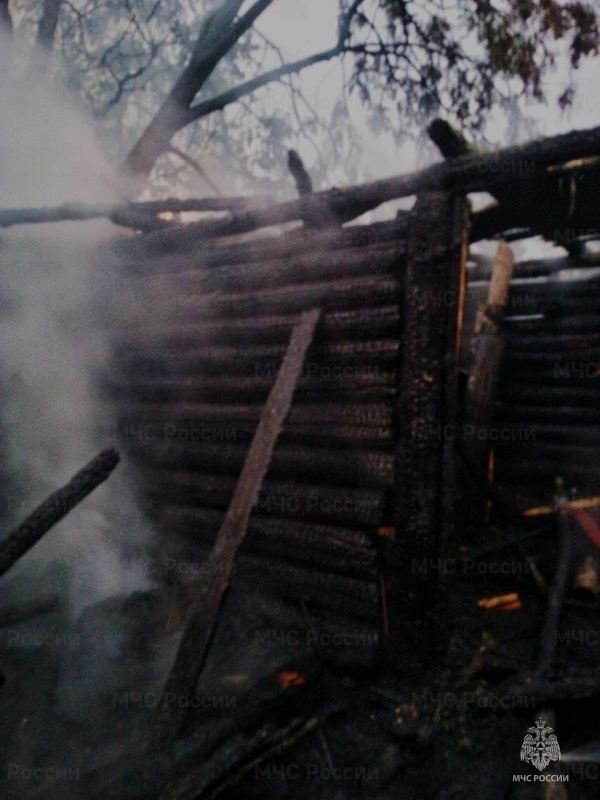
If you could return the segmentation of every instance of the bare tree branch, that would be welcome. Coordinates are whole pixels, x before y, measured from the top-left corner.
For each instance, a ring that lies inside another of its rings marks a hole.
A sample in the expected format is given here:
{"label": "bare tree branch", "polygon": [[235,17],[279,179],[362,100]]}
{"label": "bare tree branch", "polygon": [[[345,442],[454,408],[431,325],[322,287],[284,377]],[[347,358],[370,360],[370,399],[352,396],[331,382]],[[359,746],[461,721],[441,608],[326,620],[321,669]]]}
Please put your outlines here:
{"label": "bare tree branch", "polygon": [[172,135],[190,122],[186,116],[194,99],[221,60],[244,34],[249,30],[257,18],[272,4],[273,0],[259,0],[235,23],[235,17],[244,0],[226,0],[221,6],[207,17],[202,27],[189,63],[177,81],[166,99],[144,132],[130,152],[125,162],[125,170],[138,180],[146,178],[158,157],[168,149]]}
{"label": "bare tree branch", "polygon": [[201,165],[193,158],[178,148],[171,146],[168,150],[177,156],[187,164],[211,187],[217,196],[223,196],[223,193],[215,182],[210,177]]}
{"label": "bare tree branch", "polygon": [[139,180],[146,178],[158,157],[168,150],[171,137],[180,129],[240,99],[261,87],[314,65],[338,57],[346,51],[352,22],[364,0],[354,0],[339,21],[337,42],[332,48],[268,71],[216,97],[192,106],[193,101],[221,59],[252,26],[255,21],[271,4],[274,0],[257,0],[251,8],[235,22],[233,21],[241,6],[240,0],[228,0],[206,19],[195,45],[191,60],[158,112],[130,152],[124,164],[125,170],[133,177]]}
{"label": "bare tree branch", "polygon": [[344,48],[338,44],[332,48],[288,64],[283,65],[267,72],[211,99],[198,104],[189,109],[186,115],[186,120],[184,124],[188,124],[223,108],[258,89],[287,75],[297,73],[315,64],[330,60],[343,52]]}

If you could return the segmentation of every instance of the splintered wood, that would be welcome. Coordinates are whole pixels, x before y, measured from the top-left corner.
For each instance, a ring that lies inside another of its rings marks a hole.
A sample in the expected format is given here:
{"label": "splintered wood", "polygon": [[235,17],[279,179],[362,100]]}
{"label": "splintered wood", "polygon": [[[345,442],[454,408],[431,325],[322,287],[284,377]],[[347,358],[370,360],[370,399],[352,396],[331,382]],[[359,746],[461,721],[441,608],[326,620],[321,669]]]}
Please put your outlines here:
{"label": "splintered wood", "polygon": [[236,554],[245,536],[251,511],[255,505],[278,437],[288,413],[321,313],[318,308],[302,314],[300,321],[293,330],[286,353],[264,408],[227,513],[208,561],[205,575],[210,577],[198,584],[198,600],[185,628],[174,663],[157,706],[154,724],[149,745],[157,749],[164,747],[177,735],[186,713],[187,699],[193,694],[207,658],[221,604],[229,583]]}

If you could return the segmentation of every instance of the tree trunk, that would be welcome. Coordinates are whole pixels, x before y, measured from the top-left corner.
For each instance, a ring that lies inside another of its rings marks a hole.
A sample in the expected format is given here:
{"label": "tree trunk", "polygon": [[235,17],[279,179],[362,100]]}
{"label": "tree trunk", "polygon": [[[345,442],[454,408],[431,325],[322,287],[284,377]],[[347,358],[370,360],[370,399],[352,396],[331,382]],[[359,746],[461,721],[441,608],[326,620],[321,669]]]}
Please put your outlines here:
{"label": "tree trunk", "polygon": [[44,3],[41,17],[39,22],[36,40],[38,45],[48,51],[52,49],[58,22],[62,0],[45,0]]}
{"label": "tree trunk", "polygon": [[249,29],[257,18],[274,0],[257,0],[247,13],[235,21],[243,0],[224,0],[221,6],[207,16],[202,26],[189,63],[150,123],[127,156],[124,166],[125,171],[138,185],[147,178],[156,160],[168,150],[172,136],[191,121],[190,106],[220,61]]}

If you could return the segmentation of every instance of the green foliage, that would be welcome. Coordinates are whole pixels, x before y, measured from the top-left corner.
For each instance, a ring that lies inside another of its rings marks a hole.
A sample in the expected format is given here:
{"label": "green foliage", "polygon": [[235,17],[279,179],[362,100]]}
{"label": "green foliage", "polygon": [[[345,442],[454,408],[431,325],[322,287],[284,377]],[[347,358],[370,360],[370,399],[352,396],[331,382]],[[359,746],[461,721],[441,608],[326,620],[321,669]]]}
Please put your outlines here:
{"label": "green foliage", "polygon": [[[432,114],[449,114],[473,130],[480,129],[490,109],[514,95],[544,101],[543,76],[555,66],[557,54],[553,46],[560,42],[567,45],[571,68],[577,68],[583,56],[597,54],[600,43],[598,11],[589,3],[551,0],[468,0],[451,4],[441,0],[379,0],[375,5],[385,11],[388,26],[376,26],[364,19],[355,23],[356,31],[369,27],[371,34],[357,53],[353,81],[362,98],[374,108],[391,99],[400,98],[398,108],[404,117],[421,124]],[[563,108],[573,100],[573,86],[568,84],[559,101]]]}

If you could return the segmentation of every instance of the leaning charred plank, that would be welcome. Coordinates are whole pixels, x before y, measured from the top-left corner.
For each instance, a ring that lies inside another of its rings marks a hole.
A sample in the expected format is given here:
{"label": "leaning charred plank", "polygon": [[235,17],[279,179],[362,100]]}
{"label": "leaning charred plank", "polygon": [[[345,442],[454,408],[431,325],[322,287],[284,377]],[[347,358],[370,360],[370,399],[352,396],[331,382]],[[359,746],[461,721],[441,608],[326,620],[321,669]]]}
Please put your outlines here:
{"label": "leaning charred plank", "polygon": [[107,479],[119,462],[119,455],[113,448],[100,453],[72,478],[65,486],[53,493],[40,505],[15,529],[0,543],[0,575],[4,574],[23,555],[36,544],[43,535],[96,488]]}

